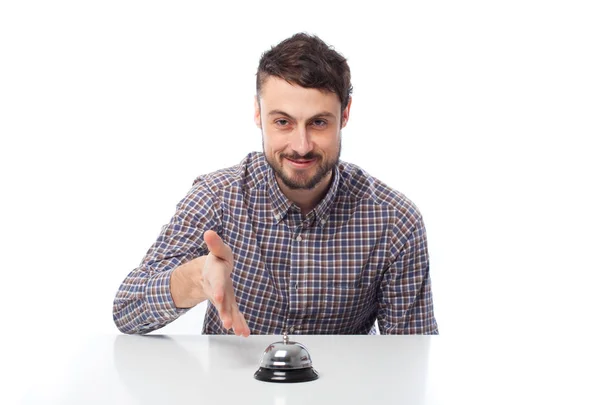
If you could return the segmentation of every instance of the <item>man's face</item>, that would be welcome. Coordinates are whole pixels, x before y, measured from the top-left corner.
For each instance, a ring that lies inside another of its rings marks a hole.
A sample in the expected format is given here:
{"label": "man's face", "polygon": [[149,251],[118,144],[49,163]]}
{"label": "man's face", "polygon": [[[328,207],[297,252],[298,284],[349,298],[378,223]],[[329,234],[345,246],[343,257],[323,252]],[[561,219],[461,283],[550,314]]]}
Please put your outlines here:
{"label": "man's face", "polygon": [[330,181],[332,168],[338,163],[341,150],[341,128],[346,127],[351,103],[341,112],[341,102],[335,93],[293,85],[280,78],[270,76],[263,85],[260,96],[255,103],[255,121],[257,126],[262,129],[263,139],[263,150],[267,161],[274,170],[279,181],[292,190],[303,189],[312,189],[322,181]]}

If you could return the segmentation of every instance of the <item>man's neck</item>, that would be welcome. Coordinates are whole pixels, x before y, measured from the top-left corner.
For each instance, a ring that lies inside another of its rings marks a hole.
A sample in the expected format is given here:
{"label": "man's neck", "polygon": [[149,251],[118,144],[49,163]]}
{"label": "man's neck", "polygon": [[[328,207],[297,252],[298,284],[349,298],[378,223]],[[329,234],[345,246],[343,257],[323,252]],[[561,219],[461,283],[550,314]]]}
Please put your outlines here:
{"label": "man's neck", "polygon": [[333,170],[325,177],[313,188],[309,190],[305,189],[291,189],[284,184],[278,177],[276,178],[280,189],[287,198],[300,208],[303,216],[307,214],[318,205],[327,193],[333,178]]}

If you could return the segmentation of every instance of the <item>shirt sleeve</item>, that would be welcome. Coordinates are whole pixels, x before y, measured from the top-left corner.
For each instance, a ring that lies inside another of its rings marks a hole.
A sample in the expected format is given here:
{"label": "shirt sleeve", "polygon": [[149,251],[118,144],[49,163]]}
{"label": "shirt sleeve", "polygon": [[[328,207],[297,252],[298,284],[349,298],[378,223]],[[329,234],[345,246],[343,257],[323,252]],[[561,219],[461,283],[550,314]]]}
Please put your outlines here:
{"label": "shirt sleeve", "polygon": [[396,239],[401,245],[399,253],[383,276],[378,294],[378,310],[377,317],[381,334],[438,334],[438,327],[434,315],[429,268],[429,262],[426,233],[422,218],[419,214],[414,227],[407,237],[401,237],[402,233],[398,230]]}
{"label": "shirt sleeve", "polygon": [[207,249],[203,239],[204,231],[211,229],[220,234],[220,223],[216,198],[197,184],[177,206],[176,212],[167,225],[163,227],[156,241],[148,251],[139,266],[129,273],[117,291],[113,306],[113,319],[120,332],[131,334],[144,334],[160,328],[176,319],[188,310],[175,307],[170,290],[170,277],[175,268],[194,258],[207,254]]}

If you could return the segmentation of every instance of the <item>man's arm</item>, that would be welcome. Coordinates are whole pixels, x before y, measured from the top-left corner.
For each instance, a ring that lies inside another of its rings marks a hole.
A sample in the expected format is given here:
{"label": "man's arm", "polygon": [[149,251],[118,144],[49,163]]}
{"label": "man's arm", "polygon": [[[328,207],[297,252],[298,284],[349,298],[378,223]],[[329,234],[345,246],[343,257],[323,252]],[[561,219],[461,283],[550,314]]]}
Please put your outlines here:
{"label": "man's arm", "polygon": [[178,267],[208,253],[206,247],[202,242],[202,234],[207,227],[218,228],[219,220],[214,209],[214,204],[212,196],[194,186],[188,194],[177,206],[176,212],[168,224],[164,226],[158,238],[148,251],[139,266],[126,277],[117,291],[113,306],[113,318],[118,329],[124,333],[147,333],[166,325],[186,312],[188,308],[178,308],[171,295],[171,276]]}
{"label": "man's arm", "polygon": [[[426,233],[422,218],[419,213],[416,223],[407,238],[399,238],[403,243],[395,260],[384,274],[378,294],[378,324],[382,334],[438,334],[438,328],[434,315],[429,268],[429,262]],[[401,235],[399,229],[397,235]]]}
{"label": "man's arm", "polygon": [[118,329],[124,333],[147,333],[164,326],[176,319],[188,309],[209,298],[217,308],[226,328],[233,327],[236,334],[249,335],[249,329],[238,309],[235,300],[230,274],[233,267],[233,260],[231,251],[215,232],[209,231],[205,233],[204,229],[220,229],[220,222],[209,195],[199,195],[198,189],[193,189],[178,205],[177,212],[145,256],[140,266],[131,272],[122,283],[115,297],[113,308],[113,317]]}

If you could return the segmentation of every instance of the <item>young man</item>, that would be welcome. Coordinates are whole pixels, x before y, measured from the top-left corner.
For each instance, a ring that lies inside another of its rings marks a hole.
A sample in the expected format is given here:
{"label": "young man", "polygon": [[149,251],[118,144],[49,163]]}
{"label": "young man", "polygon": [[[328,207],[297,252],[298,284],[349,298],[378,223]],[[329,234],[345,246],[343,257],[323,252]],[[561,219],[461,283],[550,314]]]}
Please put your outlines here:
{"label": "young man", "polygon": [[375,332],[374,323],[376,319],[382,334],[438,334],[431,293],[426,235],[421,215],[412,202],[354,165],[339,161],[341,146],[341,129],[346,126],[350,113],[352,88],[349,68],[344,58],[317,37],[297,33],[263,54],[258,67],[255,121],[263,136],[263,153],[252,152],[236,166],[198,177],[188,195],[179,203],[176,213],[138,267],[128,275],[117,292],[113,307],[115,324],[123,333],[146,333],[166,325],[202,301],[209,300],[203,331],[209,334],[233,333],[237,335],[297,333],[306,334],[363,334]]}

